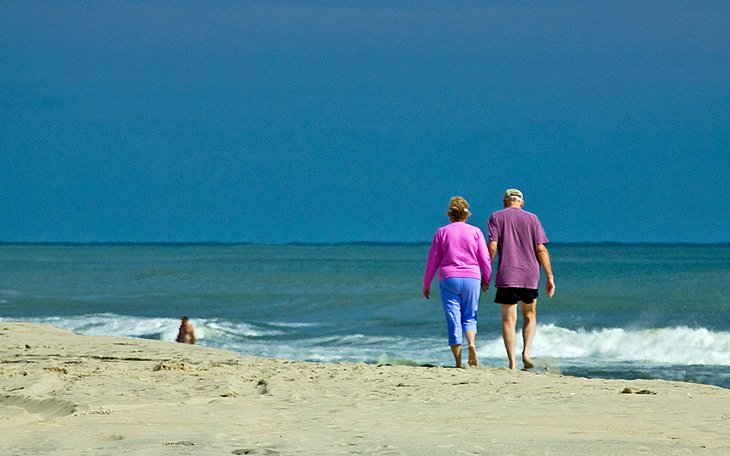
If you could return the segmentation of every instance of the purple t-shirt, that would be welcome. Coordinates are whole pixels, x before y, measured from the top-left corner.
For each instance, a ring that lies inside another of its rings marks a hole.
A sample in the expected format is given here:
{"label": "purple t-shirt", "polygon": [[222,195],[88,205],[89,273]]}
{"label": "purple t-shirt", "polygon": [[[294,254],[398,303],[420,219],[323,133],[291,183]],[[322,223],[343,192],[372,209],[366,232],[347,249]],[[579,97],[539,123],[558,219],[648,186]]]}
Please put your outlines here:
{"label": "purple t-shirt", "polygon": [[539,285],[540,270],[537,255],[537,247],[548,242],[546,235],[540,222],[536,215],[522,209],[513,207],[503,209],[493,213],[488,220],[488,229],[490,241],[497,241],[498,259],[498,266],[496,276],[496,287],[501,288],[512,287],[537,289]]}
{"label": "purple t-shirt", "polygon": [[424,275],[423,288],[429,288],[437,269],[439,280],[453,277],[483,279],[489,282],[492,270],[485,238],[482,232],[478,227],[462,222],[453,222],[438,229],[434,236],[429,253]]}

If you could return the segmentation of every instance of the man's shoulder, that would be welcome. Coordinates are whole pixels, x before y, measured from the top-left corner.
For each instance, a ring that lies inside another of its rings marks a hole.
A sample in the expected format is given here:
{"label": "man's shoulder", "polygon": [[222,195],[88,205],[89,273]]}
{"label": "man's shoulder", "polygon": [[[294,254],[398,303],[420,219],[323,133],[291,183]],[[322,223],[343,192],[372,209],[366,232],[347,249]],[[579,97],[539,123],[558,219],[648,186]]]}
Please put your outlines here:
{"label": "man's shoulder", "polygon": [[504,208],[493,212],[490,216],[490,219],[495,218],[499,218],[506,214],[509,208]]}
{"label": "man's shoulder", "polygon": [[537,215],[533,213],[520,208],[507,208],[494,212],[489,219],[489,223],[495,224],[506,223],[517,223],[521,224],[525,223],[532,224],[540,224],[540,221]]}
{"label": "man's shoulder", "polygon": [[535,215],[521,208],[513,207],[509,207],[493,212],[490,217],[500,218],[505,217],[522,217],[528,215],[534,216]]}
{"label": "man's shoulder", "polygon": [[538,218],[536,214],[522,208],[504,208],[505,214],[506,214],[517,217],[532,218]]}

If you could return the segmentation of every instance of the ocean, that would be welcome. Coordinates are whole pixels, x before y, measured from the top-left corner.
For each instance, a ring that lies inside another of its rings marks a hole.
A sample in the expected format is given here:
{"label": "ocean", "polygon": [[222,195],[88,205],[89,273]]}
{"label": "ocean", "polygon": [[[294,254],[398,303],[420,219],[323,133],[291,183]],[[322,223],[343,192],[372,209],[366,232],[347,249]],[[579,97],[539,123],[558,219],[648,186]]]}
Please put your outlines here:
{"label": "ocean", "polygon": [[[356,244],[328,245],[163,244],[0,244],[0,320],[45,323],[86,335],[105,335],[174,341],[181,315],[188,315],[195,326],[199,344],[255,356],[327,363],[346,361],[383,364],[452,365],[437,285],[433,284],[431,301],[421,296],[421,281],[429,244]],[[549,244],[557,288],[555,298],[539,297],[538,327],[531,352],[539,369],[580,377],[678,380],[730,387],[730,245],[658,244]],[[494,288],[480,298],[478,344],[479,362],[488,367],[505,367],[507,363],[501,338],[499,305],[493,303]]]}

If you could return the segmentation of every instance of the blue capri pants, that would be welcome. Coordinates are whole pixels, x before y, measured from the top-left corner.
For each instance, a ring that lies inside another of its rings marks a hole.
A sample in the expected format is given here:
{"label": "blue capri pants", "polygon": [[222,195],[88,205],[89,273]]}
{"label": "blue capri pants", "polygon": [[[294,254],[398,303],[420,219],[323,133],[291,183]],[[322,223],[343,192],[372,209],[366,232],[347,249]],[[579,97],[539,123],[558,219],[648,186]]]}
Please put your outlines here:
{"label": "blue capri pants", "polygon": [[477,319],[478,303],[480,294],[481,280],[472,278],[461,278],[455,277],[444,279],[439,281],[439,288],[447,324],[449,345],[461,345],[463,342],[463,332],[469,330],[477,331]]}

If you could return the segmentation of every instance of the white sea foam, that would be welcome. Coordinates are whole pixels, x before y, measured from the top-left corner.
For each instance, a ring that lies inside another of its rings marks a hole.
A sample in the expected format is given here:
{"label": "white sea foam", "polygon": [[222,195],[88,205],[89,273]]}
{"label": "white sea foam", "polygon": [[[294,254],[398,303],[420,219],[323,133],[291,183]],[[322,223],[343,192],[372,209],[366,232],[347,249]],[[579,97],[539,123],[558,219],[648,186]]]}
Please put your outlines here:
{"label": "white sea foam", "polygon": [[543,354],[559,358],[586,358],[599,360],[636,361],[681,365],[700,364],[726,366],[730,365],[730,332],[715,332],[702,328],[681,327],[631,330],[619,328],[610,328],[591,331],[567,329],[552,325],[546,325],[539,328],[533,343],[533,355]]}
{"label": "white sea foam", "polygon": [[[444,337],[411,337],[380,335],[351,334],[318,336],[309,323],[270,324],[265,327],[255,324],[217,319],[192,319],[200,343],[248,354],[286,359],[329,362],[346,361],[378,362],[385,359],[410,360],[416,363],[449,363],[450,353]],[[591,330],[569,329],[553,325],[539,325],[533,344],[532,355],[536,358],[552,358],[568,362],[595,364],[625,362],[646,364],[730,366],[730,332],[712,331],[702,328],[676,327],[671,328],[637,329],[610,328]],[[104,313],[69,317],[26,318],[21,320],[44,323],[67,329],[80,334],[154,338],[171,341],[175,339],[179,323],[178,318],[145,318]],[[500,366],[504,357],[504,346],[500,334],[482,328],[477,339],[480,359],[492,360]],[[521,335],[518,331],[517,351],[521,351]]]}
{"label": "white sea foam", "polygon": [[69,317],[48,317],[28,320],[49,324],[75,332],[80,334],[98,336],[141,337],[153,337],[165,340],[175,340],[180,320],[165,318],[144,318],[107,313],[83,315]]}
{"label": "white sea foam", "polygon": [[[48,324],[80,334],[98,336],[107,336],[151,338],[174,341],[181,321],[176,318],[151,318],[103,313],[64,317],[21,318],[16,320]],[[215,319],[190,319],[196,329],[196,336],[199,341],[208,340],[213,345],[232,339],[267,337],[271,337],[284,334],[279,330],[270,330],[251,324]]]}
{"label": "white sea foam", "polygon": [[361,334],[355,334],[346,336],[332,336],[274,342],[259,340],[241,340],[235,344],[221,347],[234,351],[261,356],[284,359],[323,362],[353,362],[413,364],[433,363],[440,364],[446,363],[450,354],[448,347],[442,340],[418,339],[414,340],[401,337],[366,336]]}
{"label": "white sea foam", "polygon": [[308,328],[322,326],[322,324],[318,323],[311,323],[289,322],[270,322],[269,324],[274,327],[293,328]]}
{"label": "white sea foam", "polygon": [[202,331],[200,338],[206,337],[213,340],[217,338],[228,339],[271,337],[284,334],[283,331],[266,329],[256,325],[240,322],[233,322],[217,319],[201,319],[197,320],[191,320],[196,326],[196,331]]}

